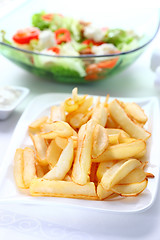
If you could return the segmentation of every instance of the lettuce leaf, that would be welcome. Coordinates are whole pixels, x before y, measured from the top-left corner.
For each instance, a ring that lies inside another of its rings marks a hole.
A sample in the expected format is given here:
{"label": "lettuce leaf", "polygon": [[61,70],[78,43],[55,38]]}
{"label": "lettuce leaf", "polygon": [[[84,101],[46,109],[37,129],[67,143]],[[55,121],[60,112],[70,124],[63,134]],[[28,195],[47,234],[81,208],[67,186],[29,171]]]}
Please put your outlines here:
{"label": "lettuce leaf", "polygon": [[74,41],[71,42],[71,43],[74,49],[78,52],[80,52],[82,50],[87,48],[87,45],[85,44]]}
{"label": "lettuce leaf", "polygon": [[138,38],[133,31],[127,31],[120,29],[109,29],[106,34],[104,38],[104,40],[105,42],[114,44],[118,49],[122,51],[123,50],[127,49],[128,50],[132,49],[136,46],[134,45],[138,45]]}
{"label": "lettuce leaf", "polygon": [[75,76],[84,77],[86,74],[83,62],[81,59],[71,58],[61,58],[50,56],[44,56],[34,55],[34,63],[36,67],[45,69],[50,70],[53,74],[63,76],[72,76],[72,74]]}
{"label": "lettuce leaf", "polygon": [[54,16],[50,24],[50,27],[49,27],[52,31],[56,31],[57,29],[64,28],[69,30],[71,34],[72,38],[73,38],[77,41],[80,41],[81,39],[81,24],[76,20],[72,18],[68,17],[63,17],[57,14],[54,14]]}
{"label": "lettuce leaf", "polygon": [[2,42],[7,44],[12,45],[12,41],[11,43],[6,37],[6,32],[3,30],[1,30],[0,33],[0,38],[2,41]]}
{"label": "lettuce leaf", "polygon": [[47,29],[48,28],[52,30],[53,31],[55,31],[60,28],[64,28],[68,29],[71,33],[72,37],[77,41],[80,41],[81,39],[81,31],[82,27],[80,23],[76,20],[72,18],[68,17],[64,17],[58,14],[54,14],[53,17],[54,18],[50,21],[46,21],[41,17],[47,13],[44,11],[39,12],[41,13],[37,13],[32,16],[32,24],[34,27],[38,27],[41,30]]}
{"label": "lettuce leaf", "polygon": [[46,29],[50,27],[50,22],[43,20],[42,16],[46,14],[45,11],[41,11],[40,13],[37,13],[32,16],[32,25],[35,27],[40,28],[38,29],[42,30]]}

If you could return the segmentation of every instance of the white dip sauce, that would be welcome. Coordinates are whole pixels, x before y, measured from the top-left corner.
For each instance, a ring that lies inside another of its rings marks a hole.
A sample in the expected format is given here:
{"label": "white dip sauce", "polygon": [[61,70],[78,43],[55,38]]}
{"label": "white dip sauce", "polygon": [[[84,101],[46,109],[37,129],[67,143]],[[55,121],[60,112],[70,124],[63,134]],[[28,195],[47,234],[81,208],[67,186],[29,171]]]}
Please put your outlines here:
{"label": "white dip sauce", "polygon": [[5,109],[12,106],[18,99],[22,93],[22,91],[20,90],[18,90],[8,86],[4,87],[1,87],[0,90],[0,109]]}

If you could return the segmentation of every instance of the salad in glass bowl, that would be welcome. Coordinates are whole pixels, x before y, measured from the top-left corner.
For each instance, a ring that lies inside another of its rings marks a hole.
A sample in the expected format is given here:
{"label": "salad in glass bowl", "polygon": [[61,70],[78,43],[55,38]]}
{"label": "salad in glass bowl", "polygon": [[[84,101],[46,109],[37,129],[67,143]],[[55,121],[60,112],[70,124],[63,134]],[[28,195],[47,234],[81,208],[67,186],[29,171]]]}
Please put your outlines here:
{"label": "salad in glass bowl", "polygon": [[0,31],[2,40],[0,46],[0,50],[2,54],[17,64],[34,73],[43,76],[47,76],[55,80],[63,82],[81,82],[96,81],[107,77],[112,74],[120,71],[124,69],[129,65],[143,52],[146,45],[152,40],[154,36],[150,39],[146,39],[144,35],[140,36],[134,30],[125,30],[121,28],[111,28],[108,26],[97,26],[90,22],[80,20],[60,14],[42,11],[32,15],[31,26],[19,29],[16,30],[11,37],[11,40],[6,39],[5,30]]}

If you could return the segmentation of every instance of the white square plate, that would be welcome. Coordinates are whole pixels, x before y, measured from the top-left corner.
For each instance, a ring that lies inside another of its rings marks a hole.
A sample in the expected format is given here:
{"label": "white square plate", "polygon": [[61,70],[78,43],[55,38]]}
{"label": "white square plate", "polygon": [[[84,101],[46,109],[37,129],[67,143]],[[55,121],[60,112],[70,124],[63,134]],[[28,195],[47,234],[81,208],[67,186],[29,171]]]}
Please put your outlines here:
{"label": "white square plate", "polygon": [[[144,110],[148,117],[148,121],[145,127],[148,131],[152,133],[151,137],[147,143],[147,151],[146,158],[148,162],[148,167],[147,171],[153,173],[156,177],[152,179],[149,179],[147,188],[139,196],[135,197],[122,198],[118,199],[101,201],[76,199],[65,198],[49,197],[32,197],[21,191],[16,187],[13,175],[13,161],[16,148],[23,147],[29,144],[29,138],[27,133],[28,125],[33,121],[41,116],[49,114],[51,105],[56,105],[63,101],[71,95],[68,94],[52,93],[48,93],[37,97],[33,100],[23,114],[17,125],[15,130],[9,147],[6,156],[1,165],[0,170],[0,203],[5,203],[31,204],[35,204],[41,206],[51,206],[55,204],[61,204],[64,206],[80,207],[87,208],[104,211],[113,212],[121,212],[126,213],[137,212],[145,210],[149,208],[153,203],[155,199],[158,187],[159,173],[159,169],[160,149],[159,145],[160,139],[160,133],[159,106],[157,98],[142,98],[138,99],[128,98],[124,99],[122,98],[119,100],[130,102],[135,102],[139,104]],[[95,95],[94,99],[98,98]],[[104,99],[102,96],[101,98],[103,101]]]}

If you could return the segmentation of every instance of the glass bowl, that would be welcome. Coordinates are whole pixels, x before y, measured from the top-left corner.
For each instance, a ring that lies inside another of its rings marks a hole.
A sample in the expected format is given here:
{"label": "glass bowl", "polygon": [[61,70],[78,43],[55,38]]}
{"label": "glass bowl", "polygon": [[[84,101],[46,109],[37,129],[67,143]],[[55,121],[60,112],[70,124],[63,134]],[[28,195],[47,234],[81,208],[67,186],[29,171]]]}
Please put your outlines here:
{"label": "glass bowl", "polygon": [[[4,18],[0,20],[0,30],[5,30],[7,39],[11,39],[13,35],[17,30],[22,29],[31,25],[31,16],[35,13],[45,10],[47,12],[55,12],[78,19],[91,22],[102,27],[107,26],[111,28],[118,28],[135,31],[136,34],[141,37],[136,48],[128,51],[113,54],[103,55],[91,55],[69,56],[58,56],[24,50],[0,41],[0,53],[5,57],[21,67],[32,73],[42,77],[45,79],[46,77],[59,82],[70,83],[84,83],[94,81],[98,81],[102,79],[106,79],[111,75],[116,74],[125,69],[129,66],[144,52],[146,48],[152,41],[158,32],[160,23],[159,10],[157,9],[136,9],[138,10],[129,9],[122,11],[114,10],[104,7],[106,3],[105,0],[100,0],[98,10],[95,3],[92,4],[92,9],[88,12],[90,1],[85,2],[85,10],[82,3],[79,7],[79,11],[77,12],[77,7],[74,1],[72,0],[67,1],[67,4],[64,0],[60,0],[52,7],[51,1],[34,0],[30,1],[28,0],[27,2]],[[97,63],[99,67],[97,68]]]}

